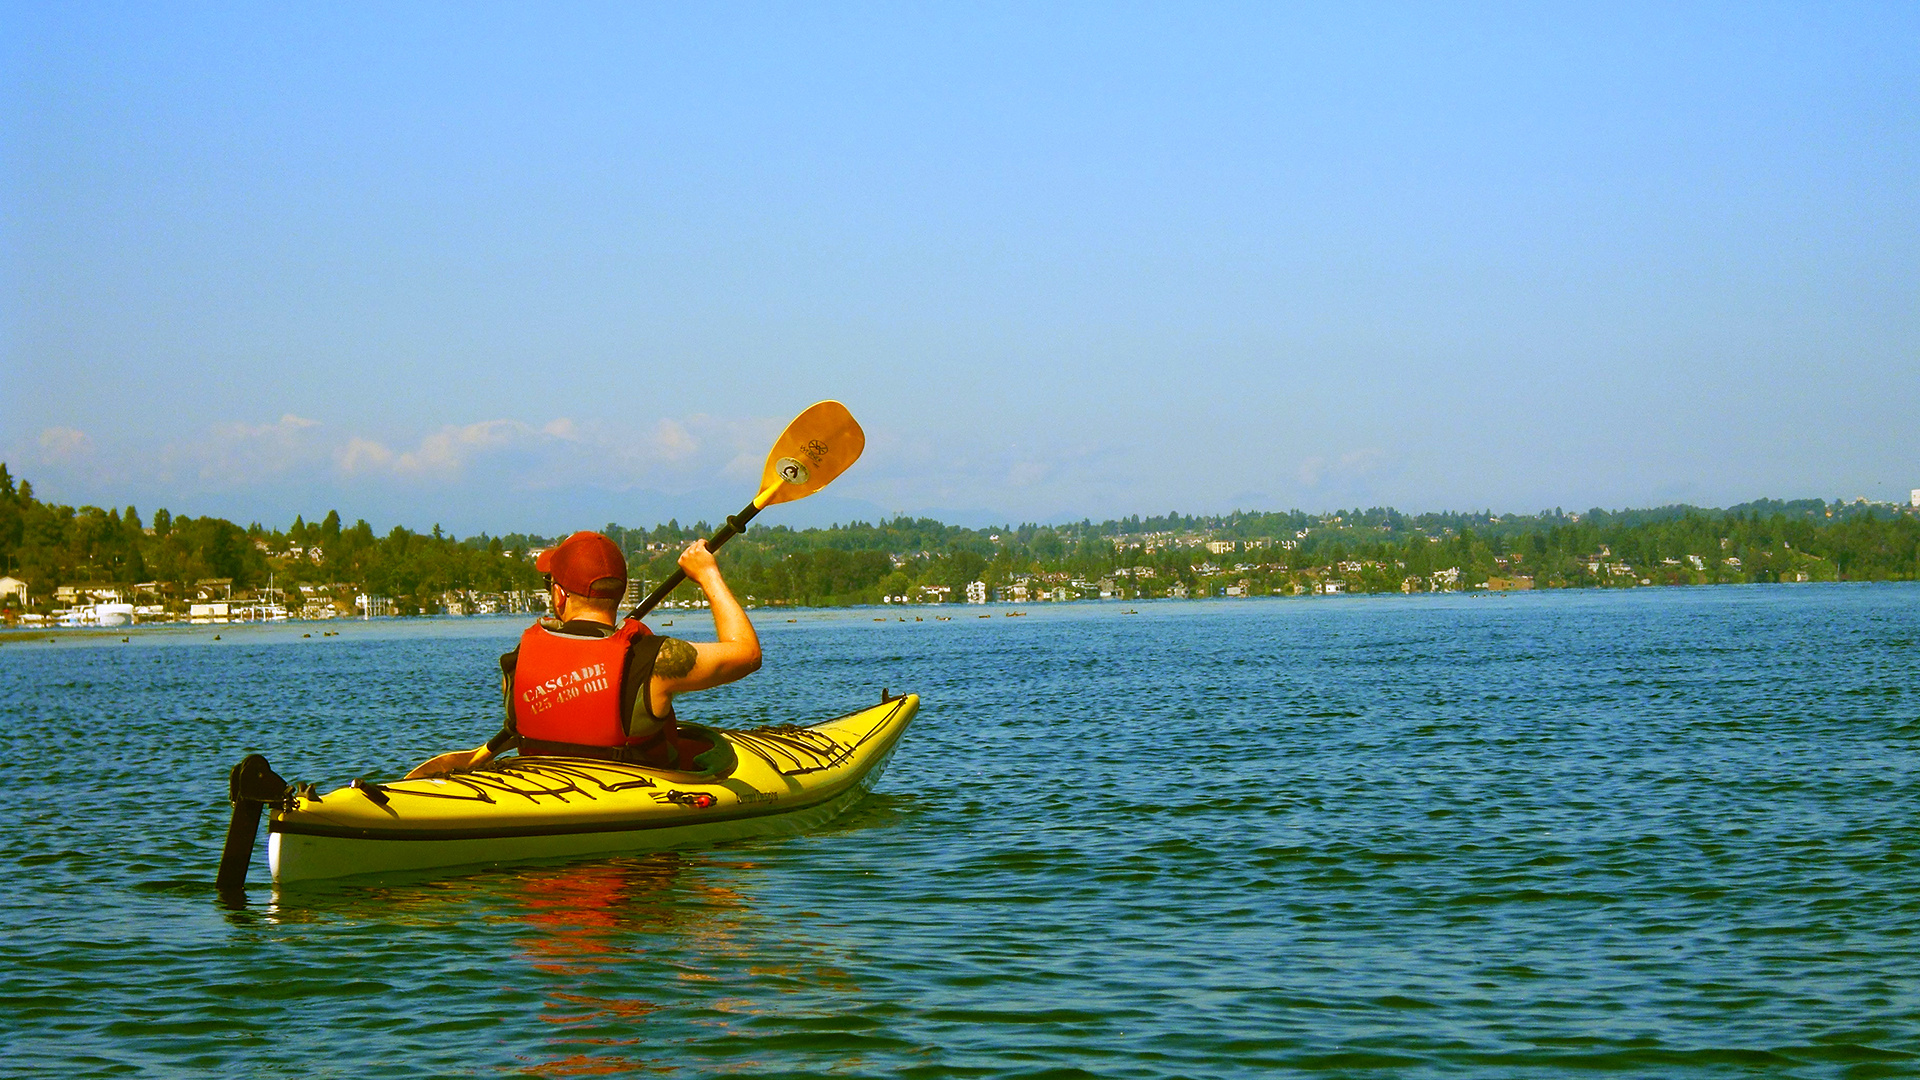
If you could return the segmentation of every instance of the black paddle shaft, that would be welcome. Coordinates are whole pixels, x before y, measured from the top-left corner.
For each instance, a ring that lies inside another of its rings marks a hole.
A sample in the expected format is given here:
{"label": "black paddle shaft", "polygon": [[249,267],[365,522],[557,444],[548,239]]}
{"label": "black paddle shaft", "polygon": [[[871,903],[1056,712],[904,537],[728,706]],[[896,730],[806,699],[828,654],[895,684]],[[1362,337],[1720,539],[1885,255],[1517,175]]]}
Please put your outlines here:
{"label": "black paddle shaft", "polygon": [[[745,531],[748,524],[761,508],[750,502],[742,511],[727,518],[725,524],[706,541],[708,551],[715,551],[733,537]],[[669,577],[653,590],[629,613],[628,618],[642,618],[660,603],[680,584],[687,580],[687,576],[683,570],[676,569]]]}

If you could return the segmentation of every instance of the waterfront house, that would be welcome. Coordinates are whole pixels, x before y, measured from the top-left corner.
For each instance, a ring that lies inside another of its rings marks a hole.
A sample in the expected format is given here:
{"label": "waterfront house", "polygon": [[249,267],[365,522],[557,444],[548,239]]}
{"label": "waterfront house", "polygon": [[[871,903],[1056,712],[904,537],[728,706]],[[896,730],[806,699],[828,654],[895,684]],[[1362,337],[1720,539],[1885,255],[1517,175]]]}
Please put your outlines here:
{"label": "waterfront house", "polygon": [[54,595],[55,601],[62,604],[77,605],[92,601],[104,603],[119,603],[122,599],[120,591],[117,587],[105,585],[70,584],[57,586]]}
{"label": "waterfront house", "polygon": [[225,601],[192,602],[189,607],[189,622],[195,624],[226,623],[231,621],[231,605]]}

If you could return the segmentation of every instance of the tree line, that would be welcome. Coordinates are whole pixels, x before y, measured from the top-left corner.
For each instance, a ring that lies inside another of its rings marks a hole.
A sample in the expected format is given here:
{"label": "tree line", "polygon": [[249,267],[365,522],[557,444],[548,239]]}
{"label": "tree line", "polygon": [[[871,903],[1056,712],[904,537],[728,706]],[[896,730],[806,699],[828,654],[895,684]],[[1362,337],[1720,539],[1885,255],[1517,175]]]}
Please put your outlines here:
{"label": "tree line", "polygon": [[[1004,596],[1017,584],[1039,592],[1143,598],[1214,594],[1232,587],[1250,593],[1426,591],[1486,587],[1566,588],[1779,581],[1912,580],[1920,576],[1920,518],[1901,506],[1816,500],[1760,501],[1722,509],[1676,506],[1621,511],[1405,514],[1390,508],[1131,517],[1050,525],[1031,523],[974,529],[913,516],[808,529],[757,525],[733,541],[723,558],[734,591],[760,604],[835,606],[894,598],[959,600],[976,580]],[[397,526],[380,535],[363,519],[346,526],[337,510],[278,529],[156,510],[145,520],[136,508],[72,507],[45,502],[0,464],[0,572],[28,581],[30,602],[44,607],[57,584],[151,587],[176,603],[210,581],[244,592],[266,586],[330,585],[390,597],[399,612],[433,612],[448,594],[538,590],[542,584],[529,555],[560,537],[529,533],[456,538],[436,526],[425,534]],[[645,586],[666,578],[685,542],[712,532],[710,523],[671,521],[642,529],[609,524],[601,529],[629,554],[630,572]],[[688,584],[675,599],[698,597]]]}
{"label": "tree line", "polygon": [[[1920,517],[1890,504],[1759,500],[1723,509],[1679,505],[1647,509],[1500,515],[1489,512],[1405,514],[1390,508],[1165,516],[1050,525],[1027,523],[972,530],[911,516],[818,529],[756,528],[734,541],[725,561],[734,590],[765,602],[820,606],[877,602],[890,597],[960,599],[968,583],[979,580],[1002,597],[1017,582],[1039,592],[1142,598],[1213,595],[1235,586],[1252,595],[1316,591],[1334,581],[1346,592],[1426,591],[1488,587],[1556,588],[1795,581],[1912,580],[1920,576]],[[678,544],[708,531],[704,524],[621,534],[630,549],[641,536],[661,549],[634,561],[634,572],[656,582],[672,571]]]}
{"label": "tree line", "polygon": [[336,510],[312,524],[299,517],[286,529],[270,529],[256,523],[244,527],[220,517],[177,515],[159,508],[144,523],[138,508],[73,507],[39,500],[30,482],[16,480],[0,463],[0,573],[27,581],[30,607],[47,607],[57,585],[112,587],[129,597],[141,585],[151,590],[150,599],[179,606],[211,585],[244,596],[271,583],[287,595],[302,585],[335,586],[334,593],[361,591],[393,598],[398,612],[427,612],[449,591],[499,592],[540,588],[540,577],[521,553],[486,535],[461,540],[444,534],[438,526],[423,535],[398,526],[379,536],[364,519],[347,527]]}

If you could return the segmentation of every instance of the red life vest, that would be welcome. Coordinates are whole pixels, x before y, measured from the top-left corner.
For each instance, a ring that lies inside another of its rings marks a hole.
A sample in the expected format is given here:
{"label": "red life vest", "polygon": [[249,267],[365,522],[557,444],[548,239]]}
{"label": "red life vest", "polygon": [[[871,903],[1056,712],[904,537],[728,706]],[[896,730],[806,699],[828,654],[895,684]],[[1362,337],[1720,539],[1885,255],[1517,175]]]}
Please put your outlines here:
{"label": "red life vest", "polygon": [[[514,726],[523,739],[576,746],[618,748],[656,741],[660,734],[653,731],[637,737],[628,734],[626,709],[633,700],[622,692],[625,672],[635,638],[651,632],[640,620],[628,620],[609,637],[597,638],[555,633],[536,623],[522,634],[512,681]],[[647,693],[647,687],[640,686],[634,692]]]}

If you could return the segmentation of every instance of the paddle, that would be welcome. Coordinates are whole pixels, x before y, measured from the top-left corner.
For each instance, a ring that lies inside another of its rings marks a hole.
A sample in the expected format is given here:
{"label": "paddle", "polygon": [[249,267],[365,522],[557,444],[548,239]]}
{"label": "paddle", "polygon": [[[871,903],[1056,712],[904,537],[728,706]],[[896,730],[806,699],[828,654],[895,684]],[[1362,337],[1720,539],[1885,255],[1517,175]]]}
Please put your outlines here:
{"label": "paddle", "polygon": [[[770,450],[755,498],[740,512],[727,518],[725,524],[707,540],[707,548],[713,552],[742,531],[757,513],[767,506],[802,499],[822,489],[854,463],[864,450],[864,433],[845,406],[829,399],[809,407],[790,423]],[[687,578],[684,571],[676,570],[629,613],[629,618],[642,618]]]}

